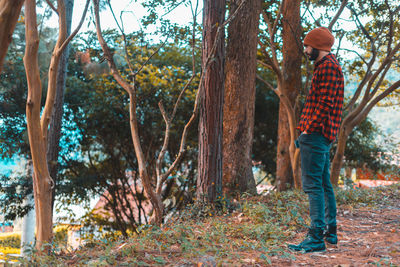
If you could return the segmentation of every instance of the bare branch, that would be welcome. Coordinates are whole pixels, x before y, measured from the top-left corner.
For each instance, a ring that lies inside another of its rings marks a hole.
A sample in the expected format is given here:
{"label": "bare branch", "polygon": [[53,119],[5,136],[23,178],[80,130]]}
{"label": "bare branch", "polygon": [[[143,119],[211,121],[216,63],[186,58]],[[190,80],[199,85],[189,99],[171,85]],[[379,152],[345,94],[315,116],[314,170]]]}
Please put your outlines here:
{"label": "bare branch", "polygon": [[79,31],[81,27],[82,26],[86,16],[88,8],[90,1],[91,0],[87,0],[86,3],[81,19],[78,26],[77,27],[64,42],[59,49],[62,52],[65,48],[76,35]]}
{"label": "bare branch", "polygon": [[47,3],[52,10],[58,14],[58,10],[53,4],[50,0],[46,0]]}
{"label": "bare branch", "polygon": [[318,27],[321,27],[321,25],[319,21],[319,20],[316,19],[310,9],[308,8],[307,10],[310,15],[313,19],[315,23]]}
{"label": "bare branch", "polygon": [[363,33],[368,39],[369,40],[372,47],[372,50],[376,50],[375,47],[374,40],[369,33],[365,28],[361,22],[357,13],[355,9],[351,6],[347,6],[348,10],[349,8],[351,12],[355,17],[355,21],[356,23]]}
{"label": "bare branch", "polygon": [[[371,71],[372,66],[376,59],[372,58],[368,66],[367,73],[363,79],[362,83],[359,86],[349,105],[348,109],[352,108],[360,94],[364,85],[368,82],[367,88],[365,89],[363,98],[361,102],[352,112],[348,114],[343,123],[350,121],[354,121],[354,119],[359,117],[359,116],[363,111],[366,105],[370,105],[376,100],[371,100],[375,94],[378,89],[379,88],[375,88],[371,93],[370,91],[375,81],[382,71],[384,71],[387,66],[392,60],[394,56],[400,49],[400,42],[391,52],[391,53],[387,55],[385,59],[381,64],[377,71],[375,71],[373,75],[368,75]],[[385,93],[390,89],[386,90],[377,97],[375,99],[383,95],[385,98]],[[383,97],[377,101],[378,103]]]}
{"label": "bare branch", "polygon": [[[161,103],[160,109],[163,115],[166,126],[164,141],[164,144],[159,156],[156,168],[157,176],[157,185],[156,192],[161,192],[162,186],[165,181],[169,175],[168,171],[161,176],[161,165],[164,158],[167,144],[168,144],[170,123],[174,118],[177,111],[178,106],[184,94],[189,86],[192,82],[196,75],[195,66],[196,61],[195,60],[195,34],[197,22],[197,16],[198,0],[197,0],[195,10],[191,4],[191,9],[193,18],[192,37],[192,44],[191,42],[192,49],[192,74],[190,78],[184,87],[181,91],[175,103],[171,117],[167,120],[166,114],[164,110],[165,116],[162,110],[163,108]],[[172,165],[176,162],[175,166],[178,164],[183,153],[180,152],[176,159]],[[181,139],[181,145],[182,143],[182,139],[187,137],[183,132]],[[171,169],[171,173],[175,167]]]}
{"label": "bare branch", "polygon": [[382,71],[386,68],[387,65],[390,65],[395,54],[396,53],[400,50],[400,43],[398,43],[385,58],[378,69],[379,70],[376,70],[369,81],[366,92],[365,97],[366,95],[367,99],[370,99],[370,88],[372,88],[373,84]]}
{"label": "bare branch", "polygon": [[361,55],[355,50],[344,48],[340,48],[340,50],[349,52],[354,53],[362,60],[364,64],[368,65],[368,63],[365,58]]}
{"label": "bare branch", "polygon": [[385,79],[385,77],[388,71],[390,70],[392,61],[390,61],[385,68],[378,81],[375,85],[373,90],[369,95],[369,99],[372,99],[378,90]]}
{"label": "bare branch", "polygon": [[366,118],[366,117],[374,106],[380,101],[399,88],[400,88],[400,79],[393,84],[386,90],[376,97],[364,108],[362,112],[359,113],[357,117],[355,117],[352,121],[352,125],[356,125],[364,119]]}
{"label": "bare branch", "polygon": [[164,47],[164,46],[169,38],[169,34],[164,41],[151,55],[141,66],[133,75],[134,76],[136,76],[152,58],[155,55],[159,52],[162,47]]}
{"label": "bare branch", "polygon": [[[263,9],[262,13],[264,20],[266,23],[268,27],[269,33],[269,37],[268,41],[271,48],[272,57],[271,59],[266,51],[266,49],[265,45],[260,42],[259,43],[262,47],[264,51],[263,52],[263,53],[268,59],[270,61],[274,71],[278,77],[279,80],[282,80],[282,74],[281,70],[279,66],[279,63],[277,59],[277,55],[276,53],[277,49],[276,45],[274,41],[274,37],[275,33],[274,34],[273,26],[267,15],[265,11]],[[280,17],[280,12],[279,15]]]}
{"label": "bare branch", "polygon": [[[268,53],[265,45],[260,41],[258,42],[262,49],[262,52],[264,56],[267,61],[267,63],[261,61],[257,61],[261,64],[268,68],[272,69],[277,76],[277,79],[281,81],[282,81],[282,77],[283,75],[278,62],[276,58],[276,54],[273,50],[272,52],[274,58],[271,58]],[[273,49],[273,48],[271,49],[272,51]]]}
{"label": "bare branch", "polygon": [[45,140],[47,140],[48,128],[52,114],[56,93],[57,72],[62,51],[60,51],[60,48],[67,38],[66,16],[65,5],[64,0],[58,0],[58,7],[59,11],[58,18],[58,23],[59,33],[55,47],[54,47],[48,71],[48,78],[47,91],[46,102],[42,113],[41,120],[41,128],[42,134]]}
{"label": "bare branch", "polygon": [[[130,94],[134,92],[135,88],[124,79],[122,77],[117,68],[110,50],[107,43],[106,43],[102,34],[99,15],[99,0],[93,0],[94,8],[95,20],[97,36],[101,46],[104,53],[104,57],[105,57],[107,61],[111,71],[111,73],[116,81],[120,84],[122,88]],[[136,97],[134,97],[134,101],[136,102]]]}
{"label": "bare branch", "polygon": [[277,28],[278,23],[280,18],[282,14],[284,3],[285,5],[285,0],[281,0],[281,2],[279,8],[278,13],[272,27],[272,31],[271,40],[273,42],[275,42],[275,36]]}
{"label": "bare branch", "polygon": [[334,25],[337,21],[342,13],[348,2],[348,0],[342,0],[341,6],[340,7],[335,15],[331,21],[328,27],[328,28],[331,32]]}
{"label": "bare branch", "polygon": [[268,88],[276,93],[279,98],[279,93],[277,88],[273,87],[272,84],[267,81],[260,76],[261,75],[256,74],[256,78],[265,84]]}
{"label": "bare branch", "polygon": [[163,17],[167,15],[179,6],[187,0],[183,0],[179,2],[174,6],[168,10],[163,14],[159,17]]}
{"label": "bare branch", "polygon": [[262,10],[262,16],[266,24],[267,24],[268,30],[270,37],[273,35],[272,27],[272,23],[268,17],[267,12],[266,14],[265,10]]}
{"label": "bare branch", "polygon": [[[111,5],[110,0],[107,0],[107,3],[109,7],[115,22],[116,22],[117,26],[122,34],[124,35],[124,33],[123,26],[120,26],[120,25],[118,21]],[[122,23],[122,20],[121,21]]]}
{"label": "bare branch", "polygon": [[273,70],[274,71],[273,65],[271,63],[269,58],[267,58],[267,60],[269,63],[264,62],[260,60],[257,60],[257,64],[258,63],[269,69]]}
{"label": "bare branch", "polygon": [[312,1],[308,0],[306,4],[306,7],[304,13],[302,14],[300,19],[301,19],[302,22],[303,20],[303,19],[306,14],[309,10],[310,4],[311,2]]}
{"label": "bare branch", "polygon": [[[135,76],[134,66],[133,65],[129,57],[128,48],[126,35],[124,31],[123,22],[121,17],[121,27],[116,17],[113,9],[111,5],[110,0],[107,0],[107,2],[113,17],[116,24],[122,35],[124,43],[124,45],[125,61],[126,61],[133,76]],[[121,15],[122,17],[122,14]]]}
{"label": "bare branch", "polygon": [[170,132],[170,126],[171,122],[163,106],[162,102],[161,100],[158,104],[162,115],[166,125],[165,134],[163,145],[156,162],[156,169],[157,181],[156,192],[157,194],[161,194],[162,185],[163,183],[161,178],[160,180],[161,174],[161,165],[168,147]]}
{"label": "bare branch", "polygon": [[[355,93],[348,104],[344,109],[345,110],[352,110],[362,91],[365,85],[370,79],[372,75],[372,73],[371,69],[373,65],[375,62],[375,57],[373,57],[370,61],[367,66],[366,74],[364,76],[362,80],[358,86],[356,91]],[[350,115],[351,114],[347,115],[350,116]]]}

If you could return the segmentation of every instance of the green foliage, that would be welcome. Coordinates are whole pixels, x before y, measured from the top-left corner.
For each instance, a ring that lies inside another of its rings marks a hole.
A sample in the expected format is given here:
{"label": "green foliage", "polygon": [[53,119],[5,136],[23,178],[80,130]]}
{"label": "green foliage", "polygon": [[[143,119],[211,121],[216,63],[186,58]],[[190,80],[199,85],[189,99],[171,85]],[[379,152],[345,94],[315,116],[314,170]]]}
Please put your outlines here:
{"label": "green foliage", "polygon": [[[368,118],[364,120],[352,131],[349,137],[346,144],[345,155],[345,164],[352,167],[357,168],[367,166],[373,170],[377,170],[383,166],[383,161],[382,163],[381,157],[384,151],[377,143],[377,135],[379,134],[379,130],[375,123]],[[333,151],[336,149],[332,149]]]}
{"label": "green foliage", "polygon": [[28,213],[34,206],[24,203],[25,197],[33,193],[32,183],[32,179],[24,174],[14,174],[12,175],[0,175],[0,213],[4,216],[4,220],[9,221],[13,221],[18,217],[22,217]]}
{"label": "green foliage", "polygon": [[391,200],[399,198],[398,191],[400,188],[400,184],[395,184],[390,186],[373,188],[351,188],[347,190],[339,189],[336,192],[336,198],[338,205],[364,206],[369,206],[373,207],[384,204]]}
{"label": "green foliage", "polygon": [[53,228],[53,243],[57,244],[58,247],[63,247],[64,249],[67,248],[68,236],[69,225],[59,225]]}
{"label": "green foliage", "polygon": [[[252,153],[253,153],[252,158],[255,162],[262,162],[257,167],[269,174],[275,174],[276,170],[277,137],[278,127],[279,100],[275,93],[260,82],[257,82],[256,93],[255,108],[253,148]],[[272,79],[269,74],[265,75]]]}
{"label": "green foliage", "polygon": [[349,188],[351,189],[345,190],[337,190],[336,197],[336,198],[338,205],[347,205],[352,204],[350,205],[365,204],[371,204],[369,205],[376,203],[379,198],[379,195],[373,194],[372,193],[373,189],[372,189],[371,189]]}
{"label": "green foliage", "polygon": [[21,40],[24,37],[22,25],[17,25],[15,32],[16,37],[10,45],[4,65],[4,69],[0,75],[0,150],[0,159],[10,159],[17,155],[23,155],[27,154],[29,149],[25,118],[25,108],[27,92],[27,84],[23,62],[24,47],[16,42]]}
{"label": "green foliage", "polygon": [[1,233],[0,236],[0,247],[1,247],[20,248],[21,240],[21,233],[19,232],[16,232],[12,233]]}

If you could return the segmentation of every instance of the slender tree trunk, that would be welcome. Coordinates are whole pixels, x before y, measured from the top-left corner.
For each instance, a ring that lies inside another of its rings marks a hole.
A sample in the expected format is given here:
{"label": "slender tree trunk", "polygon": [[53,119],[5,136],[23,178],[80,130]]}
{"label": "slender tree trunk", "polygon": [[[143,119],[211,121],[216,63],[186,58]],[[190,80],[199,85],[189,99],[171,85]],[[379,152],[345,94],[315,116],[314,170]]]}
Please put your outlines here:
{"label": "slender tree trunk", "polygon": [[0,0],[0,59],[0,73],[2,72],[3,62],[12,39],[12,35],[16,26],[24,0]]}
{"label": "slender tree trunk", "polygon": [[[65,88],[69,54],[69,44],[65,49],[61,56],[57,75],[56,94],[53,114],[50,121],[50,126],[48,140],[48,147],[47,154],[48,166],[50,174],[55,184],[57,183],[58,163],[58,159],[60,148],[59,144],[61,133],[62,119],[63,115],[64,93]],[[71,31],[72,14],[73,10],[74,0],[65,0],[66,11],[66,15],[67,35],[69,35]],[[54,207],[54,202],[56,186],[54,185],[52,195],[52,207]]]}
{"label": "slender tree trunk", "polygon": [[[224,194],[233,195],[245,192],[256,193],[255,182],[252,169],[252,151],[254,120],[256,67],[257,41],[259,21],[259,17],[261,10],[261,0],[248,0],[243,7],[230,23],[228,27],[228,40],[225,65],[226,71],[224,104],[223,133],[223,188]],[[240,4],[241,0],[232,0],[230,3],[230,14],[233,14]]]}
{"label": "slender tree trunk", "polygon": [[331,166],[331,183],[334,185],[338,185],[338,182],[341,168],[342,168],[344,154],[348,137],[352,130],[353,129],[349,130],[346,126],[346,122],[344,121],[340,129],[338,137],[338,142],[336,150]]}
{"label": "slender tree trunk", "polygon": [[61,54],[70,40],[75,36],[83,22],[88,6],[88,0],[80,23],[78,27],[71,36],[67,39],[66,15],[64,0],[57,0],[57,13],[59,17],[59,35],[53,51],[48,73],[48,81],[46,101],[43,111],[41,113],[41,103],[42,89],[38,61],[39,36],[37,27],[36,0],[26,0],[25,5],[25,34],[26,42],[24,62],[28,86],[28,92],[26,110],[27,126],[31,155],[34,168],[34,174],[33,178],[36,215],[37,239],[36,246],[39,252],[45,251],[49,252],[49,247],[43,247],[51,242],[52,236],[52,190],[54,183],[49,173],[47,158],[47,144],[48,128],[55,101],[57,78],[57,73]]}
{"label": "slender tree trunk", "polygon": [[[302,54],[301,33],[302,31],[300,19],[300,0],[293,1],[285,1],[283,8],[283,32],[282,36],[283,40],[283,63],[282,93],[286,95],[289,100],[292,107],[295,107],[295,102],[302,85],[301,74]],[[291,136],[288,117],[288,111],[281,102],[279,110],[278,139],[277,152],[277,170],[276,172],[277,182],[276,186],[279,191],[285,190],[294,184],[299,188],[300,172],[299,168],[292,169],[291,160],[294,156],[294,149],[291,153],[289,149],[297,135],[294,136],[294,140]]]}
{"label": "slender tree trunk", "polygon": [[288,117],[286,108],[280,103],[279,109],[278,130],[277,146],[276,169],[276,187],[278,191],[283,191],[292,187],[294,181],[293,176],[292,168],[290,160],[289,146],[291,141],[289,129]]}
{"label": "slender tree trunk", "polygon": [[[222,33],[217,44],[215,55],[204,75],[204,90],[202,90],[199,111],[200,115],[199,124],[199,146],[198,167],[197,190],[197,197],[198,201],[214,202],[222,190],[222,136],[224,84],[224,34]],[[218,26],[223,24],[225,15],[225,0],[204,0],[203,9],[203,51],[202,55],[203,65],[206,64],[208,58],[212,51],[215,38],[218,38],[217,33]]]}
{"label": "slender tree trunk", "polygon": [[93,0],[97,36],[111,71],[111,73],[120,86],[128,93],[130,101],[129,102],[130,124],[131,135],[139,169],[139,176],[142,182],[144,190],[152,205],[154,210],[152,222],[157,225],[161,225],[163,218],[164,207],[162,202],[161,195],[154,190],[152,184],[152,180],[148,168],[148,163],[145,158],[140,140],[139,129],[137,115],[137,102],[135,85],[130,83],[121,76],[118,69],[115,64],[110,50],[102,35],[101,31],[99,11],[100,4],[100,0]]}
{"label": "slender tree trunk", "polygon": [[26,109],[28,134],[34,170],[34,174],[33,178],[36,215],[37,237],[36,247],[41,250],[43,245],[51,240],[52,236],[52,210],[51,206],[52,180],[49,174],[46,157],[46,140],[42,133],[40,120],[41,102],[41,94],[42,90],[38,64],[38,54],[39,40],[36,21],[36,5],[35,0],[27,0],[25,8],[26,40],[26,47],[24,61],[27,76],[28,86],[28,93]]}
{"label": "slender tree trunk", "polygon": [[157,225],[161,225],[163,219],[164,207],[162,202],[161,195],[157,194],[153,189],[151,183],[151,177],[149,174],[148,169],[146,165],[147,163],[145,159],[140,141],[139,131],[136,110],[136,97],[133,89],[129,91],[129,95],[130,101],[129,105],[130,115],[130,123],[132,140],[134,145],[135,153],[138,161],[139,169],[139,176],[141,179],[146,195],[150,200],[153,206],[154,212],[152,219],[152,222]]}

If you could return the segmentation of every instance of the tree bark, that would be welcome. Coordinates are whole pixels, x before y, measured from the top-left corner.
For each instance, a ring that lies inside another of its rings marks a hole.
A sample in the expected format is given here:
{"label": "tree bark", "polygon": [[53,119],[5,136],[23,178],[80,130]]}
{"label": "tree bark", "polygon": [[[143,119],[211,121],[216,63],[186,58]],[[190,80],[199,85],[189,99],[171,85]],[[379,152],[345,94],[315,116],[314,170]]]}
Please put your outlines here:
{"label": "tree bark", "polygon": [[[301,74],[302,54],[301,34],[302,30],[300,19],[300,0],[284,2],[282,17],[283,31],[282,35],[283,43],[282,52],[283,56],[282,69],[283,77],[282,75],[281,91],[289,100],[291,106],[295,108],[296,99],[302,86]],[[291,162],[294,155],[294,150],[291,156],[290,146],[293,146],[293,141],[297,138],[297,134],[291,139],[290,127],[288,117],[288,109],[281,103],[279,110],[278,134],[277,157],[276,186],[279,191],[286,190],[294,184],[298,188],[300,183],[300,171],[298,167],[293,169]]]}
{"label": "tree bark", "polygon": [[201,90],[199,112],[200,116],[199,121],[199,146],[198,167],[197,190],[197,200],[213,203],[222,192],[222,141],[224,82],[224,34],[223,32],[217,37],[218,27],[223,24],[225,15],[225,0],[204,0],[203,9],[203,51],[202,55],[203,65],[207,64],[208,58],[212,51],[215,39],[220,38],[217,43],[215,55],[208,68],[205,68],[204,78],[204,90]]}
{"label": "tree bark", "polygon": [[334,157],[332,161],[331,168],[331,183],[334,185],[338,185],[338,181],[343,162],[344,152],[345,152],[346,144],[348,137],[352,131],[353,128],[349,129],[346,125],[346,121],[345,120],[341,126],[338,137],[338,141]]}
{"label": "tree bark", "polygon": [[34,170],[34,191],[36,215],[37,239],[36,247],[40,250],[45,243],[51,241],[52,235],[52,211],[51,206],[52,180],[49,174],[46,157],[46,140],[42,133],[40,120],[41,102],[41,83],[38,64],[38,56],[39,39],[36,20],[36,5],[35,0],[26,0],[25,10],[26,38],[26,47],[24,59],[24,63],[26,71],[28,86],[28,93],[26,110],[28,134]]}
{"label": "tree bark", "polygon": [[279,107],[278,122],[277,152],[276,163],[276,187],[278,191],[283,191],[288,189],[292,187],[294,182],[292,167],[291,165],[289,148],[291,141],[290,134],[288,126],[289,125],[288,120],[287,109],[280,103]]}
{"label": "tree bark", "polygon": [[50,243],[52,238],[52,189],[54,186],[54,182],[50,176],[47,161],[47,137],[49,124],[54,105],[57,80],[57,73],[61,54],[70,40],[75,36],[83,22],[87,9],[89,1],[87,2],[84,13],[79,26],[67,40],[66,16],[64,0],[57,0],[57,11],[59,18],[59,35],[53,51],[48,73],[48,84],[46,101],[41,117],[41,101],[42,89],[39,69],[38,64],[38,56],[39,38],[37,26],[36,4],[36,0],[26,0],[25,5],[25,26],[26,44],[24,62],[28,85],[28,93],[26,109],[28,135],[29,139],[31,155],[34,169],[34,174],[33,178],[36,216],[37,238],[36,248],[38,249],[39,253],[43,251],[48,252]]}
{"label": "tree bark", "polygon": [[[256,188],[252,168],[252,148],[254,123],[255,93],[257,41],[259,21],[259,17],[261,10],[261,0],[248,0],[230,23],[228,27],[228,40],[225,65],[226,71],[223,120],[223,193],[231,196],[245,192],[256,194]],[[233,14],[238,7],[241,1],[237,0],[230,1],[230,14]]]}
{"label": "tree bark", "polygon": [[[50,121],[50,126],[48,140],[47,158],[50,175],[52,177],[55,184],[57,183],[58,163],[58,158],[60,150],[59,142],[61,135],[61,130],[63,113],[64,95],[66,79],[66,75],[68,66],[69,50],[69,44],[65,49],[61,56],[57,74],[56,93],[53,114]],[[73,8],[74,4],[74,0],[64,0],[66,8],[66,17],[67,35],[70,35],[71,31],[72,17]],[[54,185],[52,195],[52,207],[54,207],[54,202],[56,186]]]}
{"label": "tree bark", "polygon": [[8,47],[12,40],[12,35],[16,26],[24,0],[0,0],[0,41],[1,39],[0,46],[0,73],[2,72],[3,64],[4,59],[7,53]]}

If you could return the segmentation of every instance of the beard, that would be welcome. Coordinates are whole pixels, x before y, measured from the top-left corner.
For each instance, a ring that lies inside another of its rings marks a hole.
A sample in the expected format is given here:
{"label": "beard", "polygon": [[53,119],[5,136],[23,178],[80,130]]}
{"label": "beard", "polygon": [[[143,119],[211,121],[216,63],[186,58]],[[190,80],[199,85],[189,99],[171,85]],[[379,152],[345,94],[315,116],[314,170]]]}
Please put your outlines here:
{"label": "beard", "polygon": [[314,61],[318,58],[319,54],[319,50],[314,48],[312,48],[312,50],[310,54],[307,54],[307,55],[309,59],[309,60]]}

